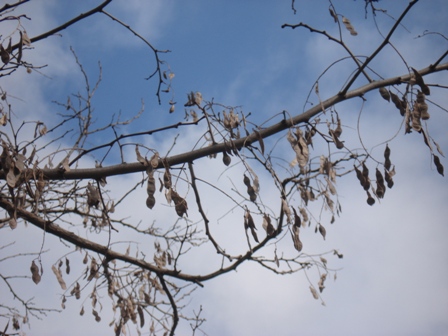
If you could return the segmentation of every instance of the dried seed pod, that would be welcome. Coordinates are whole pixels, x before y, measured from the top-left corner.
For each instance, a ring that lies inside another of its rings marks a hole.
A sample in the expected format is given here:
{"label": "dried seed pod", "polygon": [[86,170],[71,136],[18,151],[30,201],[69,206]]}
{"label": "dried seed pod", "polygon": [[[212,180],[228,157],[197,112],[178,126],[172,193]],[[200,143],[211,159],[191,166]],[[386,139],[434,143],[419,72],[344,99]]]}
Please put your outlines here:
{"label": "dried seed pod", "polygon": [[275,230],[271,222],[270,216],[265,213],[263,216],[263,222],[262,226],[263,228],[266,232],[268,236],[271,236],[273,233],[274,235]]}
{"label": "dried seed pod", "polygon": [[10,56],[8,52],[4,49],[3,45],[0,44],[0,56],[2,61],[5,65],[9,63],[10,59]]}
{"label": "dried seed pod", "polygon": [[56,277],[62,290],[66,290],[66,284],[62,277],[62,274],[59,268],[57,268],[54,264],[52,267],[52,270]]}
{"label": "dried seed pod", "polygon": [[440,161],[439,157],[437,155],[433,155],[433,161],[437,169],[437,170],[440,175],[444,176],[444,168]]}
{"label": "dried seed pod", "polygon": [[152,209],[154,206],[156,201],[155,200],[154,196],[148,196],[146,200],[146,206],[150,209]]}
{"label": "dried seed pod", "polygon": [[324,240],[325,240],[326,236],[326,230],[320,223],[318,229]]}
{"label": "dried seed pod", "polygon": [[333,132],[335,135],[335,136],[339,138],[342,133],[341,121],[338,115],[337,120],[337,126]]}
{"label": "dried seed pod", "polygon": [[416,83],[420,86],[422,92],[426,95],[430,95],[430,91],[429,87],[425,84],[423,78],[417,70],[413,68],[410,68],[413,70],[415,78]]}
{"label": "dried seed pod", "polygon": [[384,179],[380,171],[376,167],[376,179],[377,185],[376,194],[378,197],[379,198],[383,198],[386,190],[384,183]]}
{"label": "dried seed pod", "polygon": [[227,166],[229,166],[231,162],[231,158],[227,153],[225,150],[223,153],[223,163]]}
{"label": "dried seed pod", "polygon": [[41,279],[41,275],[40,275],[38,266],[36,265],[34,261],[32,261],[32,264],[30,268],[32,274],[32,278],[33,282],[37,285],[40,281]]}
{"label": "dried seed pod", "polygon": [[349,31],[352,36],[356,36],[357,34],[357,33],[351,23],[349,19],[345,17],[343,17],[342,21],[348,31]]}
{"label": "dried seed pod", "polygon": [[314,299],[318,300],[319,298],[319,296],[317,292],[313,286],[309,286],[311,292]]}
{"label": "dried seed pod", "polygon": [[155,192],[156,188],[155,181],[155,179],[153,175],[153,172],[149,173],[151,174],[148,174],[147,188],[147,192],[148,196],[153,196]]}
{"label": "dried seed pod", "polygon": [[295,226],[292,226],[292,230],[291,234],[292,236],[293,242],[295,249],[300,253],[303,247],[303,245],[301,241],[300,242],[299,234],[300,230],[299,227]]}
{"label": "dried seed pod", "polygon": [[422,120],[427,120],[430,118],[430,114],[428,112],[428,106],[425,101],[425,94],[420,91],[418,91],[416,102],[414,104],[414,109],[417,109],[419,113]]}
{"label": "dried seed pod", "polygon": [[171,197],[175,205],[175,209],[177,214],[179,217],[183,217],[184,213],[188,218],[187,210],[188,208],[186,200],[179,195],[176,191],[172,190],[171,195]]}
{"label": "dried seed pod", "polygon": [[386,143],[386,147],[384,153],[385,161],[384,165],[385,169],[390,170],[391,165],[390,156],[391,151],[387,144]]}
{"label": "dried seed pod", "polygon": [[243,181],[246,186],[249,187],[251,186],[251,182],[249,178],[244,174],[244,176]]}
{"label": "dried seed pod", "polygon": [[389,172],[390,171],[385,170],[385,180],[389,189],[393,187],[394,183],[391,175]]}
{"label": "dried seed pod", "polygon": [[363,185],[363,188],[365,184],[365,180],[364,176],[360,170],[355,166],[354,167],[355,171],[358,179],[362,187]]}
{"label": "dried seed pod", "polygon": [[401,115],[404,116],[405,114],[405,110],[402,104],[402,102],[397,95],[396,96],[393,92],[389,91],[392,101],[395,105],[398,110],[399,110]]}
{"label": "dried seed pod", "polygon": [[337,15],[335,13],[332,8],[329,8],[329,11],[332,18],[333,18],[335,23],[339,22],[338,21]]}
{"label": "dried seed pod", "polygon": [[364,182],[365,181],[363,186],[364,188],[364,190],[368,190],[370,187],[369,171],[366,165],[365,166],[365,162],[362,163],[363,171],[362,169],[362,174],[364,178]]}
{"label": "dried seed pod", "polygon": [[389,102],[390,102],[390,97],[391,99],[389,91],[383,87],[380,87],[379,90],[381,97]]}
{"label": "dried seed pod", "polygon": [[89,206],[90,207],[95,206],[97,209],[100,201],[100,194],[97,188],[90,184],[90,182],[89,182],[86,189],[87,193],[87,203]]}
{"label": "dried seed pod", "polygon": [[329,132],[332,137],[337,149],[341,149],[345,147],[344,146],[343,142],[341,142],[335,132],[336,131],[334,131],[330,129]]}
{"label": "dried seed pod", "polygon": [[244,224],[245,230],[250,229],[251,231],[251,233],[254,239],[257,243],[259,242],[258,239],[257,235],[255,231],[256,229],[254,221],[248,209],[247,208],[244,217]]}
{"label": "dried seed pod", "polygon": [[368,191],[366,191],[367,193],[368,198],[367,199],[367,203],[372,206],[373,204],[374,206],[375,200]]}

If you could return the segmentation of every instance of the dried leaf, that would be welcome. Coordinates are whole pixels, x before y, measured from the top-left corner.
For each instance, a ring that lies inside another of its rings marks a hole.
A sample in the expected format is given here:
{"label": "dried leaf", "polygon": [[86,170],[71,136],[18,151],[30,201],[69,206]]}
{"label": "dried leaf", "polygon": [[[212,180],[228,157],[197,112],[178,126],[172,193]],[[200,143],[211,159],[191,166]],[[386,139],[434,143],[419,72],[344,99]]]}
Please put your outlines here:
{"label": "dried leaf", "polygon": [[62,274],[59,268],[58,268],[54,265],[52,265],[52,270],[56,277],[62,290],[66,290],[67,289],[66,284],[62,277]]}
{"label": "dried leaf", "polygon": [[41,276],[39,272],[39,268],[37,266],[33,260],[30,269],[32,274],[32,278],[33,282],[37,285],[41,280]]}

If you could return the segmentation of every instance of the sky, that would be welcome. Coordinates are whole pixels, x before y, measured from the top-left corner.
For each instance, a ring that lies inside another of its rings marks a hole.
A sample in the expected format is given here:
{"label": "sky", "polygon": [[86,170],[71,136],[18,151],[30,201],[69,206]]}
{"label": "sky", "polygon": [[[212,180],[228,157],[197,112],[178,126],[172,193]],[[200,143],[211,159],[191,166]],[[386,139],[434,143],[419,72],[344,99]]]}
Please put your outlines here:
{"label": "sky", "polygon": [[[387,141],[392,151],[391,158],[396,167],[395,185],[380,203],[370,207],[354,174],[338,179],[337,189],[342,212],[334,224],[326,223],[327,237],[324,242],[311,228],[303,233],[304,252],[310,255],[338,249],[345,257],[325,256],[337,271],[337,279],[329,278],[320,300],[314,300],[309,289],[309,280],[316,286],[319,277],[315,270],[282,276],[273,274],[253,263],[206,283],[191,295],[189,306],[196,312],[202,307],[206,322],[197,334],[218,335],[444,335],[448,334],[448,272],[447,217],[448,181],[437,173],[422,137],[414,132],[405,136],[398,111],[375,91],[366,95],[366,101],[353,100],[336,107],[344,123],[343,141],[359,147],[358,124],[363,143],[379,159]],[[296,15],[289,1],[188,1],[113,1],[107,10],[127,23],[160,50],[171,50],[161,56],[175,75],[170,93],[162,95],[160,105],[156,96],[157,82],[144,80],[154,69],[154,58],[150,48],[105,16],[95,15],[36,45],[29,55],[34,64],[48,64],[46,68],[28,74],[22,71],[0,81],[0,87],[14,97],[14,110],[18,119],[39,119],[51,125],[60,109],[53,101],[65,102],[68,95],[84,90],[84,84],[71,52],[71,46],[94,83],[99,73],[98,61],[102,68],[102,81],[93,100],[99,124],[108,121],[113,114],[132,115],[139,111],[144,100],[145,112],[138,122],[121,128],[122,133],[137,132],[176,123],[184,119],[183,105],[189,91],[200,91],[205,100],[214,100],[228,106],[239,106],[259,124],[283,111],[296,116],[311,106],[305,102],[311,90],[311,102],[318,102],[312,91],[312,84],[328,66],[345,55],[341,47],[304,29],[281,29],[282,24],[304,22],[333,34],[339,33],[328,11],[329,0],[295,1]],[[443,0],[419,1],[391,41],[401,54],[388,46],[371,65],[380,76],[387,77],[408,73],[401,56],[416,70],[428,66],[448,49],[447,39],[434,34],[416,38],[426,31],[448,34],[447,9]],[[92,315],[79,316],[82,302],[70,300],[61,314],[52,313],[42,320],[34,320],[22,330],[26,335],[48,335],[111,334],[109,309],[103,308],[101,323],[96,323]],[[36,36],[93,7],[93,1],[34,0],[20,8],[32,19],[23,23],[29,36]],[[355,55],[368,55],[382,42],[369,14],[365,18],[364,1],[334,1],[337,11],[350,19],[359,35],[353,37],[343,30],[344,38]],[[241,214],[223,209],[216,194],[207,189],[209,215],[214,219],[213,228],[222,242],[237,253],[245,240],[242,231],[231,231],[235,227],[243,227]],[[22,292],[35,297],[38,304],[59,308],[61,291],[48,266],[47,279],[38,286],[25,284]],[[352,61],[346,60],[332,67],[319,82],[320,96],[325,99],[337,93],[353,69]],[[199,175],[221,186],[241,177],[242,170],[237,167],[222,178],[222,163],[204,158],[195,163]],[[2,229],[0,246],[15,239],[17,252],[33,245],[38,250],[42,241],[39,231],[29,227],[14,230]],[[444,152],[448,153],[447,112],[430,104],[428,130]],[[409,1],[395,0],[376,3],[389,14],[376,17],[384,34]],[[150,221],[146,207],[134,201],[146,193],[143,187],[116,214],[129,217],[130,206],[135,220]],[[179,136],[172,153],[188,151],[202,133],[194,128],[169,133]],[[140,180],[141,174],[110,179],[111,197]],[[211,255],[196,255],[183,266],[194,272],[216,264]],[[165,154],[173,143],[172,136],[156,136],[142,141]],[[445,90],[432,87],[431,98],[442,106],[448,106]],[[269,191],[273,190],[266,176],[260,173],[260,183],[266,202],[270,202]],[[47,236],[46,247],[59,246],[55,258],[66,253],[57,241]],[[12,268],[29,271],[27,262],[22,265],[0,263],[0,271]],[[445,73],[429,76],[426,82],[446,84]],[[189,323],[181,322],[176,335],[191,335]],[[168,219],[169,209],[158,209],[158,220]],[[283,144],[281,152],[289,161],[294,153]],[[108,141],[110,133],[92,140],[92,145]],[[171,99],[177,102],[175,113],[168,113]],[[129,161],[136,161],[133,148],[126,154]],[[93,165],[95,157],[87,157],[82,164]],[[116,239],[125,243],[134,237],[121,236]],[[52,262],[52,250],[45,255],[50,266]],[[1,285],[0,295],[3,299],[7,290]],[[7,322],[0,318],[0,331]],[[447,160],[441,156],[442,164],[448,168]]]}

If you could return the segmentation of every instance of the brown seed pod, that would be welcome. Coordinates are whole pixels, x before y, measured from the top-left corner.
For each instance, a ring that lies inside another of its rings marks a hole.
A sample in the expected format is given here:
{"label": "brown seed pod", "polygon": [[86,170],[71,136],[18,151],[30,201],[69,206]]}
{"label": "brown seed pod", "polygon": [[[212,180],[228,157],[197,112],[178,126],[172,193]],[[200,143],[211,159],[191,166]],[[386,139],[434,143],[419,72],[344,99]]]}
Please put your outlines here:
{"label": "brown seed pod", "polygon": [[227,166],[229,166],[231,162],[231,158],[227,153],[225,150],[223,153],[223,163]]}
{"label": "brown seed pod", "polygon": [[381,97],[389,102],[390,102],[390,94],[388,90],[383,87],[382,87],[380,88],[379,89],[379,90]]}

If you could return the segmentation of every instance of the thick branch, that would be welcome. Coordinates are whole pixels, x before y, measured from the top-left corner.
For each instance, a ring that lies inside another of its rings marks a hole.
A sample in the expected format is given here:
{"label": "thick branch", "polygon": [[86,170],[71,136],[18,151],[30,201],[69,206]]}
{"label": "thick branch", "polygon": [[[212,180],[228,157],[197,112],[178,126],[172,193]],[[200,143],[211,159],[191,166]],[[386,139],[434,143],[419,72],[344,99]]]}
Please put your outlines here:
{"label": "thick branch", "polygon": [[[313,117],[322,112],[322,108],[327,108],[343,101],[362,96],[368,92],[383,87],[400,84],[404,82],[408,82],[411,78],[410,73],[402,76],[390,78],[370,83],[351,91],[347,92],[344,96],[337,94],[321,103],[314,106],[305,112],[290,119],[285,119],[278,123],[259,131],[258,134],[254,132],[248,136],[235,140],[234,144],[237,149],[249,146],[257,141],[259,137],[266,138],[285,130],[295,125],[309,121]],[[138,162],[133,163],[114,165],[100,168],[72,169],[68,172],[64,172],[59,169],[43,169],[44,178],[50,180],[100,179],[105,177],[128,174],[145,171],[146,167]],[[228,144],[224,143],[220,143],[212,146],[202,148],[192,151],[172,156],[167,158],[167,162],[171,167],[222,152],[227,150]],[[423,76],[433,73],[448,70],[448,63],[443,63],[435,67],[430,66],[418,71]],[[160,159],[158,168],[164,168],[163,164]],[[0,172],[0,179],[5,179],[5,174]]]}

